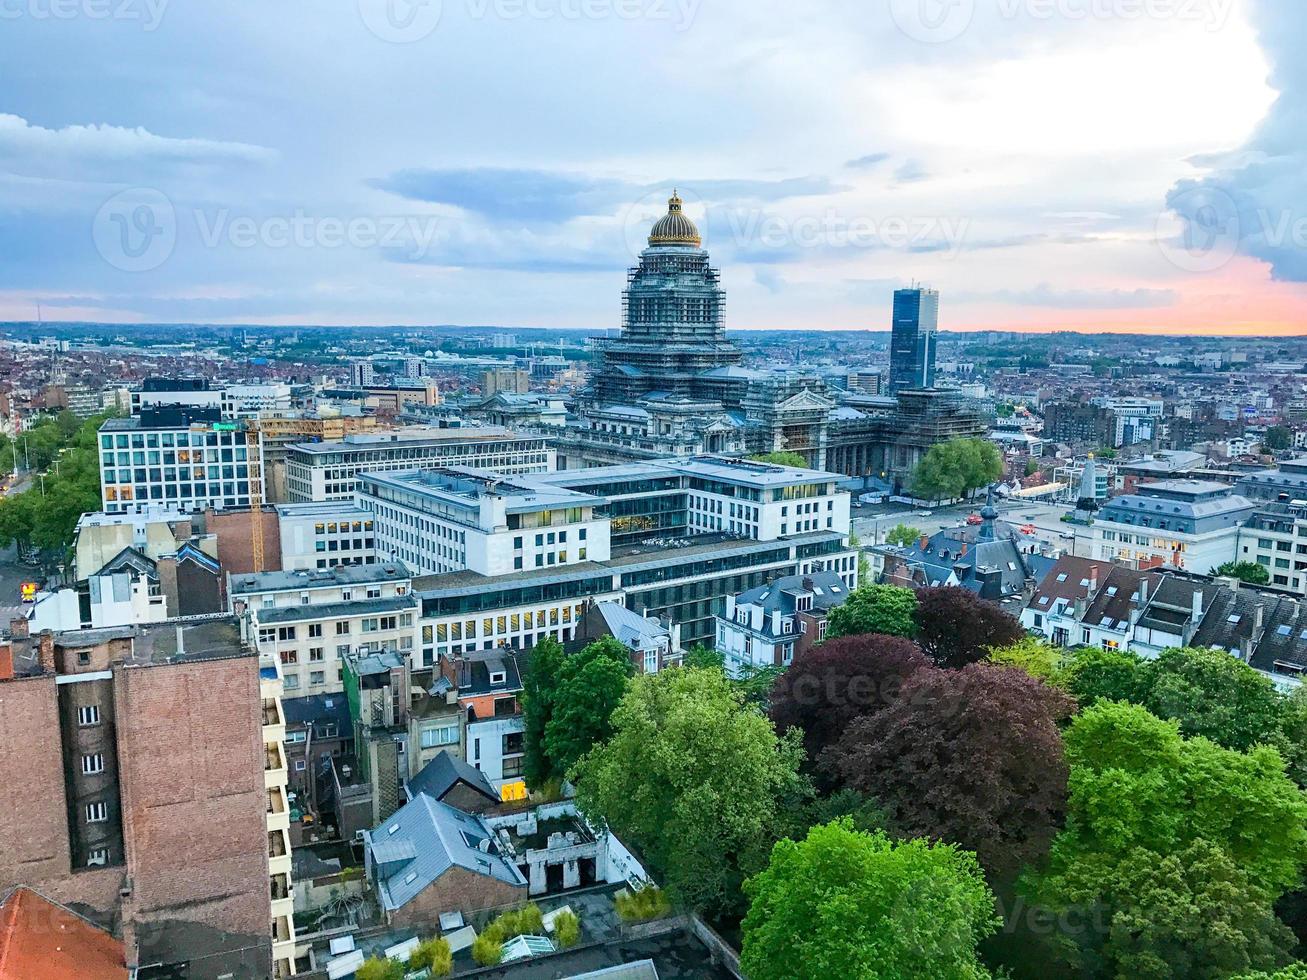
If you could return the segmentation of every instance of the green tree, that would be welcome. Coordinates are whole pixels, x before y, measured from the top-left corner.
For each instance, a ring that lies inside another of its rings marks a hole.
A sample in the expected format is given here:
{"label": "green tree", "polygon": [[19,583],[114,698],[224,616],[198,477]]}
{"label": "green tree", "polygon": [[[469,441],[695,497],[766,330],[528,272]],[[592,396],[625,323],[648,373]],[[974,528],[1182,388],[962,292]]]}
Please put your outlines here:
{"label": "green tree", "polygon": [[799,453],[791,451],[774,451],[766,453],[757,454],[747,457],[753,461],[797,468],[808,468],[809,464],[805,456]]}
{"label": "green tree", "polygon": [[900,522],[887,532],[885,540],[887,544],[892,545],[906,547],[917,544],[923,535],[922,530]]}
{"label": "green tree", "polygon": [[1027,460],[1024,471],[1025,476],[1028,477],[1032,476],[1040,472],[1040,463],[1035,459],[1032,458]]}
{"label": "green tree", "polygon": [[558,672],[551,716],[545,725],[544,746],[552,777],[561,778],[594,745],[607,739],[611,734],[610,717],[624,693],[628,679],[635,672],[629,651],[618,639],[608,636],[589,644],[577,653],[565,658]]}
{"label": "green tree", "polygon": [[566,655],[560,643],[551,638],[545,638],[533,648],[523,683],[522,701],[523,705],[524,741],[523,776],[529,787],[538,788],[546,784],[553,776],[554,768],[549,758],[545,740],[545,733],[554,709],[560,672]]}
{"label": "green tree", "polygon": [[1242,582],[1255,585],[1263,585],[1268,583],[1270,579],[1269,571],[1259,563],[1246,561],[1233,561],[1220,565],[1215,571],[1216,575],[1236,578]]}
{"label": "green tree", "polygon": [[1003,474],[1002,458],[993,443],[981,438],[963,438],[933,445],[918,465],[913,477],[912,486],[913,495],[921,499],[931,500],[960,498],[1001,478]]}
{"label": "green tree", "polygon": [[701,643],[694,643],[685,653],[682,659],[682,665],[687,668],[696,669],[713,669],[724,672],[724,656],[719,652]]}
{"label": "green tree", "polygon": [[1266,450],[1276,452],[1289,449],[1293,442],[1293,434],[1286,426],[1277,425],[1268,428],[1263,439],[1263,445]]}
{"label": "green tree", "polygon": [[405,971],[402,963],[386,958],[374,956],[365,961],[358,969],[355,974],[356,980],[403,980]]}
{"label": "green tree", "polygon": [[1062,649],[1033,636],[1028,636],[1013,644],[991,648],[988,655],[989,662],[1019,668],[1031,676],[1061,687],[1064,656]]}
{"label": "green tree", "polygon": [[828,638],[875,633],[910,638],[915,634],[917,602],[915,593],[909,588],[879,584],[863,585],[850,593],[845,602],[831,610],[828,616]]}
{"label": "green tree", "polygon": [[[1047,870],[1029,874],[1025,889],[1041,905],[1056,912],[1095,910],[1104,926],[1057,937],[1056,955],[1084,976],[1227,976],[1233,971],[1279,966],[1288,940],[1268,911],[1279,895],[1298,884],[1307,852],[1307,799],[1283,773],[1283,761],[1275,749],[1261,745],[1246,753],[1225,749],[1204,738],[1184,739],[1177,722],[1160,719],[1135,704],[1101,702],[1080,713],[1065,736],[1071,771],[1066,826],[1054,841]],[[1176,950],[1196,942],[1197,931],[1206,929],[1202,957],[1225,973],[1165,972],[1161,967]]]}
{"label": "green tree", "polygon": [[1281,970],[1272,973],[1262,972],[1245,974],[1233,980],[1307,980],[1307,963],[1298,962],[1290,965]]}
{"label": "green tree", "polygon": [[834,976],[902,980],[929,977],[976,980],[990,975],[977,959],[977,943],[1001,924],[994,912],[994,898],[973,855],[948,844],[931,844],[922,840],[893,843],[883,834],[861,833],[846,819],[813,828],[802,842],[783,840],[776,844],[767,867],[745,885],[751,904],[743,923],[742,971],[754,980],[825,980]]}
{"label": "green tree", "polygon": [[615,833],[638,848],[652,870],[680,905],[715,913],[739,909],[741,882],[764,866],[782,807],[801,794],[803,783],[797,773],[802,751],[798,732],[779,738],[769,720],[745,704],[720,671],[681,669],[634,677],[612,717],[613,737],[592,749],[571,771],[581,809],[594,820],[605,820]]}
{"label": "green tree", "polygon": [[448,941],[444,937],[429,939],[420,943],[409,959],[408,966],[410,970],[430,969],[433,977],[447,976],[452,971],[452,955]]}
{"label": "green tree", "polygon": [[1177,720],[1184,736],[1201,735],[1226,748],[1245,751],[1258,743],[1274,743],[1280,733],[1286,709],[1285,700],[1270,680],[1253,668],[1224,650],[1187,648],[1174,648],[1164,651],[1156,660],[1143,664],[1144,692],[1139,702],[1160,717]]}
{"label": "green tree", "polygon": [[1070,661],[1064,672],[1065,686],[1084,709],[1102,700],[1140,702],[1145,682],[1141,658],[1130,652],[1108,650],[1095,647],[1087,647],[1070,652]]}

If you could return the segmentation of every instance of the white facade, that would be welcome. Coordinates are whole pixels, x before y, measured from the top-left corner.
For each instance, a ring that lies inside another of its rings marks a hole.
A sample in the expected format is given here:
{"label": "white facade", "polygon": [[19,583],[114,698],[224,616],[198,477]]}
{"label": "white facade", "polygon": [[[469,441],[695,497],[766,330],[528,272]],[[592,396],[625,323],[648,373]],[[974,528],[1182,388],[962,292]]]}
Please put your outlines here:
{"label": "white facade", "polygon": [[397,473],[367,473],[358,477],[357,505],[376,516],[376,547],[380,556],[405,562],[419,574],[437,574],[467,570],[488,576],[609,559],[609,522],[594,513],[604,500],[522,477],[500,479],[481,476],[472,471],[411,471]]}
{"label": "white facade", "polygon": [[248,615],[261,649],[278,659],[286,697],[342,692],[342,660],[348,653],[396,650],[411,658],[417,632],[417,602],[411,594],[411,580],[406,569],[391,563],[318,571],[278,572],[233,576],[230,582],[229,595],[233,610]]}
{"label": "white facade", "polygon": [[288,384],[281,382],[239,383],[222,386],[211,386],[197,390],[131,391],[131,412],[136,415],[144,408],[155,406],[181,406],[197,408],[218,408],[225,418],[253,418],[264,412],[287,411],[292,408],[292,391]]}
{"label": "white facade", "polygon": [[375,542],[374,516],[371,511],[334,504],[309,503],[277,505],[283,570],[323,569],[350,564],[372,564],[378,560]]}

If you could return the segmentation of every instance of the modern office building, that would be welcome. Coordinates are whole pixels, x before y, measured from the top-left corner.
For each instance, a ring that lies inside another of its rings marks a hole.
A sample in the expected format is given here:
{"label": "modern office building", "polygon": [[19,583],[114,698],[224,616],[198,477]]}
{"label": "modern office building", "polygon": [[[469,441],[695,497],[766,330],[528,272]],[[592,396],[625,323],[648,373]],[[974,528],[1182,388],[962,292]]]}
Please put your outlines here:
{"label": "modern office building", "polygon": [[607,501],[532,477],[504,477],[475,470],[450,468],[359,474],[356,498],[359,506],[375,515],[377,553],[406,563],[419,574],[439,574],[466,570],[491,577],[531,568],[546,568],[608,559],[609,551],[609,523],[596,513]]}
{"label": "modern office building", "polygon": [[1241,525],[1253,515],[1254,505],[1227,484],[1195,480],[1169,480],[1139,485],[1135,494],[1114,497],[1102,506],[1091,529],[1091,556],[1145,569],[1162,565],[1204,574],[1235,558]]}
{"label": "modern office building", "polygon": [[31,636],[22,620],[12,624],[7,648],[0,652],[0,692],[6,735],[0,743],[0,809],[0,893],[24,884],[117,932],[123,940],[129,971],[142,968],[141,976],[229,976],[237,980],[290,976],[294,945],[288,844],[281,821],[288,820],[281,741],[282,717],[273,688],[263,688],[263,673],[275,680],[275,665],[264,667],[232,617],[210,616],[161,623]]}
{"label": "modern office building", "polygon": [[108,419],[99,430],[102,509],[108,513],[121,513],[165,506],[186,512],[251,506],[251,481],[262,481],[261,456],[256,442],[251,448],[243,421],[225,421],[219,408],[146,407],[136,416]]}
{"label": "modern office building", "polygon": [[893,304],[889,380],[888,391],[893,394],[903,390],[934,388],[939,305],[939,292],[932,289],[915,287],[895,290]]}
{"label": "modern office building", "polygon": [[292,387],[284,382],[270,382],[215,384],[204,378],[156,378],[146,378],[139,388],[130,392],[132,414],[139,414],[143,409],[164,407],[217,408],[225,419],[240,418],[255,418],[264,413],[290,411],[294,403]]}
{"label": "modern office building", "polygon": [[278,660],[286,697],[341,692],[343,660],[348,654],[395,650],[409,657],[415,644],[417,603],[411,592],[411,575],[401,563],[385,562],[375,564],[343,566],[322,570],[270,572],[232,576],[229,586],[232,611],[247,618],[262,650]]}
{"label": "modern office building", "polygon": [[280,542],[281,568],[285,571],[332,568],[340,565],[373,564],[377,560],[373,512],[359,508],[326,502],[276,505]]}
{"label": "modern office building", "polygon": [[358,473],[451,466],[491,469],[504,474],[543,473],[554,469],[555,454],[544,437],[489,426],[447,429],[417,428],[377,434],[347,436],[344,440],[290,445],[286,451],[287,498],[290,502],[353,501]]}

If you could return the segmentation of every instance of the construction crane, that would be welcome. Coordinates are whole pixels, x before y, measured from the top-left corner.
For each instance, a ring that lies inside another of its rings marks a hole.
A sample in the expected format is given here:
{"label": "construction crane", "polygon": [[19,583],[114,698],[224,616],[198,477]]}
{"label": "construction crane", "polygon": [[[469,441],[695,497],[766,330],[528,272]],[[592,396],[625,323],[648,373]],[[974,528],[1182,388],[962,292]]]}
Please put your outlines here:
{"label": "construction crane", "polygon": [[258,419],[246,420],[247,461],[249,476],[249,489],[251,517],[251,538],[253,571],[258,574],[264,570],[264,533],[262,507],[263,503],[263,489],[261,427]]}

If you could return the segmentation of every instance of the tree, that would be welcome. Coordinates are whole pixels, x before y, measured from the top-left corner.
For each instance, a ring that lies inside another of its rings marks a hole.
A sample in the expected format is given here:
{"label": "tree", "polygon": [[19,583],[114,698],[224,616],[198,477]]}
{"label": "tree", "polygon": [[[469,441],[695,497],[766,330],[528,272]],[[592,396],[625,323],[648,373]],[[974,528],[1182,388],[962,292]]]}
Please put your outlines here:
{"label": "tree", "polygon": [[365,961],[357,970],[355,974],[356,980],[403,980],[405,971],[402,963],[388,958],[374,956]]}
{"label": "tree", "polygon": [[888,585],[870,584],[862,586],[850,593],[844,603],[832,609],[827,618],[827,638],[875,633],[912,638],[916,628],[914,616],[917,604],[916,595],[911,589]]}
{"label": "tree", "polygon": [[837,743],[850,724],[857,718],[883,709],[900,697],[903,682],[918,670],[928,668],[929,662],[915,643],[900,637],[877,634],[838,637],[799,654],[776,681],[771,697],[770,716],[781,734],[796,728],[802,732],[803,746],[810,766],[818,761],[825,750]]}
{"label": "tree", "polygon": [[1263,438],[1263,445],[1266,450],[1273,452],[1277,452],[1289,449],[1293,443],[1293,433],[1286,427],[1282,425],[1268,427]]}
{"label": "tree", "polygon": [[1285,700],[1269,679],[1250,666],[1224,650],[1187,648],[1173,648],[1165,651],[1155,660],[1143,666],[1144,690],[1139,702],[1160,717],[1178,720],[1182,735],[1201,735],[1227,748],[1244,751],[1259,743],[1276,741],[1285,715]]}
{"label": "tree", "polygon": [[885,540],[887,544],[904,547],[908,547],[917,544],[923,535],[922,530],[900,522],[887,532]]}
{"label": "tree", "polygon": [[997,481],[1003,474],[1003,463],[997,448],[989,440],[978,438],[960,438],[937,444],[931,447],[918,465],[912,480],[912,491],[915,497],[928,500],[963,498],[976,489]]}
{"label": "tree", "polygon": [[545,733],[554,709],[560,672],[566,655],[559,641],[546,637],[532,649],[523,681],[524,746],[523,775],[528,786],[538,789],[554,777],[554,767],[549,757],[545,741]]}
{"label": "tree", "polygon": [[1083,709],[1101,701],[1124,701],[1139,702],[1145,683],[1141,659],[1132,652],[1101,649],[1097,647],[1088,647],[1070,652],[1070,661],[1064,672],[1065,685]]}
{"label": "tree", "polygon": [[422,941],[407,962],[410,970],[430,969],[433,977],[447,976],[452,971],[452,955],[448,941],[442,937]]}
{"label": "tree", "polygon": [[694,643],[685,653],[682,659],[682,665],[687,668],[702,669],[715,669],[724,672],[724,656],[719,652],[700,643]]}
{"label": "tree", "polygon": [[745,885],[751,904],[743,922],[742,971],[754,980],[825,980],[832,977],[873,977],[890,980],[930,977],[978,980],[989,975],[976,956],[977,942],[999,926],[991,895],[973,855],[953,846],[922,841],[891,842],[885,835],[859,832],[846,820],[813,828],[803,841],[782,840],[774,846],[768,867]]}
{"label": "tree", "polygon": [[551,715],[545,726],[543,741],[552,776],[560,779],[594,745],[607,739],[611,734],[610,716],[621,699],[634,668],[629,651],[618,639],[606,636],[588,645],[577,653],[565,658],[558,671]]}
{"label": "tree", "polygon": [[1024,474],[1027,478],[1040,472],[1040,463],[1035,459],[1032,458],[1027,460],[1024,470]]}
{"label": "tree", "polygon": [[916,631],[914,635],[923,650],[937,666],[954,669],[984,660],[990,648],[1010,645],[1020,640],[1026,632],[1016,619],[995,604],[983,599],[969,590],[954,586],[921,589],[917,592]]}
{"label": "tree", "polygon": [[721,673],[709,670],[681,669],[634,677],[612,717],[613,736],[593,749],[571,770],[580,808],[592,819],[606,821],[616,834],[638,848],[651,869],[681,905],[715,914],[739,909],[741,882],[764,866],[782,805],[802,795],[803,782],[797,773],[802,751],[797,732],[778,737],[769,719],[747,706]]}
{"label": "tree", "polygon": [[1270,579],[1269,571],[1258,562],[1238,561],[1232,561],[1221,565],[1214,571],[1217,576],[1232,577],[1249,584],[1258,585],[1263,585],[1268,583]]}
{"label": "tree", "polygon": [[1058,686],[1062,686],[1064,657],[1062,649],[1033,636],[1027,635],[1013,643],[1002,646],[991,647],[988,651],[989,663],[1021,669],[1031,676]]}
{"label": "tree", "polygon": [[1285,968],[1274,973],[1261,972],[1243,975],[1233,980],[1307,980],[1307,963],[1298,962],[1290,965]]}
{"label": "tree", "polygon": [[[1277,965],[1288,939],[1268,911],[1278,896],[1297,883],[1307,852],[1307,801],[1284,773],[1277,751],[1260,745],[1246,754],[1220,747],[1205,738],[1183,739],[1177,722],[1159,719],[1137,704],[1101,702],[1080,713],[1065,734],[1071,773],[1066,825],[1052,845],[1047,871],[1030,873],[1023,887],[1038,903],[1056,912],[1095,910],[1103,926],[1058,937],[1057,955],[1084,976],[1216,977]],[[1169,971],[1164,964],[1199,942],[1212,972]]]}
{"label": "tree", "polygon": [[753,461],[783,466],[805,469],[809,467],[808,460],[802,454],[791,451],[774,451],[766,453],[757,454],[747,457]]}
{"label": "tree", "polygon": [[1018,671],[989,664],[974,664],[957,671],[924,668],[905,680],[899,698],[882,710],[855,720],[839,743],[822,759],[851,787],[878,801],[896,829],[908,836],[922,836],[954,842],[976,853],[983,866],[1000,880],[1043,854],[1060,824],[1066,796],[1067,770],[1058,723],[1071,715],[1075,704],[1064,694]]}

